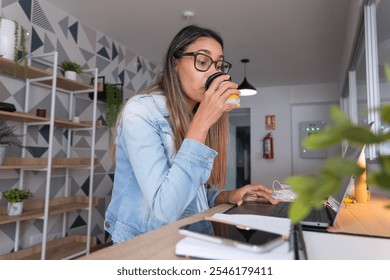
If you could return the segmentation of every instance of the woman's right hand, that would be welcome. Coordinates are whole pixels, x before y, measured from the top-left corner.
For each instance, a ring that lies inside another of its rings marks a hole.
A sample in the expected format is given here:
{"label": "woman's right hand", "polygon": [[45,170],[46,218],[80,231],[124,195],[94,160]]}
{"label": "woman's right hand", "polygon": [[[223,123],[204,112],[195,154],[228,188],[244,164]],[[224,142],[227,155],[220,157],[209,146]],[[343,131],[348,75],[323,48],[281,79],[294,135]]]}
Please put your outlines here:
{"label": "woman's right hand", "polygon": [[223,113],[227,112],[241,106],[238,104],[227,104],[226,101],[232,94],[240,95],[237,84],[228,80],[230,76],[222,75],[214,80],[207,91],[205,91],[204,97],[200,104],[194,117],[189,127],[186,137],[191,138],[204,144],[209,128],[215,123],[216,123]]}
{"label": "woman's right hand", "polygon": [[242,205],[245,201],[257,201],[268,202],[275,205],[280,201],[272,197],[272,189],[260,184],[249,184],[235,190],[224,191],[219,194],[216,199],[215,204],[216,205],[224,203],[236,204],[238,206]]}

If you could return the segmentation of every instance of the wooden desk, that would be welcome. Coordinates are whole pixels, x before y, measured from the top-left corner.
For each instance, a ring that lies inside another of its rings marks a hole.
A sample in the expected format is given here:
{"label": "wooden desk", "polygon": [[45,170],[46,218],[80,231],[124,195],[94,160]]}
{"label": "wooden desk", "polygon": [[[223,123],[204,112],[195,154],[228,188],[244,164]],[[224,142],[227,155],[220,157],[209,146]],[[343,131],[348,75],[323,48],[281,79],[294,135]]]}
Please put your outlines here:
{"label": "wooden desk", "polygon": [[352,203],[344,204],[336,223],[333,227],[329,228],[329,232],[337,232],[381,236],[390,238],[390,209],[386,209],[385,206],[390,204],[390,199],[375,192],[370,196],[372,196],[371,200],[365,203]]}
{"label": "wooden desk", "polygon": [[233,207],[233,205],[223,204],[215,207],[206,211],[189,217],[175,222],[155,230],[136,237],[125,242],[102,249],[80,258],[81,259],[99,260],[104,259],[114,260],[117,259],[129,259],[145,260],[168,259],[173,260],[182,258],[175,255],[175,246],[178,241],[184,237],[178,233],[178,228],[183,225],[191,223],[213,215],[216,213],[222,213]]}
{"label": "wooden desk", "polygon": [[[201,213],[173,223],[156,230],[147,233],[122,243],[108,247],[92,253],[90,255],[81,257],[80,259],[98,260],[107,259],[111,260],[118,259],[135,259],[142,260],[171,259],[169,260],[184,259],[175,255],[175,244],[184,237],[178,233],[178,228],[182,225],[197,221],[205,217],[210,216],[216,213],[222,213],[234,206],[225,204],[213,208]],[[330,230],[334,232],[344,232],[382,236],[390,237],[390,209],[385,209],[384,206],[390,204],[390,199],[373,194],[371,200],[367,203],[346,204],[340,212],[336,225]]]}

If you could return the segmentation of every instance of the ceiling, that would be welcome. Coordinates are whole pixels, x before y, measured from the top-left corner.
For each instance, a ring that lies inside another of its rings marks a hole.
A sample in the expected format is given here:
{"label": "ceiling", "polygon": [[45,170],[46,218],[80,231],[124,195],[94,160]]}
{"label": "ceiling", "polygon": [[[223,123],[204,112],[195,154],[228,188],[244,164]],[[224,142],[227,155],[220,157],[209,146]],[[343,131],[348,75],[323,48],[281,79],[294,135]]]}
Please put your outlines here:
{"label": "ceiling", "polygon": [[[240,62],[242,58],[251,59],[246,68],[247,80],[258,88],[270,86],[320,83],[338,81],[344,46],[350,4],[351,0],[180,0],[65,0],[45,0],[93,28],[101,32],[127,47],[127,48],[157,64],[161,64],[165,52],[171,40],[182,27],[189,24],[196,24],[214,29],[222,35],[225,43],[224,56],[234,65],[231,71],[232,79],[239,84],[244,78],[244,65]],[[193,19],[186,19],[183,15],[183,11],[193,11],[194,15]]]}

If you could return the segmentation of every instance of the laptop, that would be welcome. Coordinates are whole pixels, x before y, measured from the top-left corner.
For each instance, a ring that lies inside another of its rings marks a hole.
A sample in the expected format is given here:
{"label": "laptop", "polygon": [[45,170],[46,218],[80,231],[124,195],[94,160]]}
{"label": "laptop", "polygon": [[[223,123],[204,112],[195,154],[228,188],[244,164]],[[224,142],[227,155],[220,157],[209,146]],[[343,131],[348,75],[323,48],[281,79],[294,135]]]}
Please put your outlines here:
{"label": "laptop", "polygon": [[[328,198],[321,209],[313,209],[309,215],[303,220],[300,223],[303,229],[308,230],[312,229],[313,230],[320,231],[324,230],[335,223],[340,209],[348,189],[353,178],[353,175],[349,178],[345,178],[337,193],[329,197]],[[232,208],[224,213],[229,214],[253,214],[288,218],[288,212],[289,202],[281,202],[277,205],[261,202],[245,202],[244,204]],[[358,162],[359,158],[362,154],[365,148],[365,145],[361,148],[356,148],[349,145],[344,155],[344,158],[354,160],[352,161]]]}

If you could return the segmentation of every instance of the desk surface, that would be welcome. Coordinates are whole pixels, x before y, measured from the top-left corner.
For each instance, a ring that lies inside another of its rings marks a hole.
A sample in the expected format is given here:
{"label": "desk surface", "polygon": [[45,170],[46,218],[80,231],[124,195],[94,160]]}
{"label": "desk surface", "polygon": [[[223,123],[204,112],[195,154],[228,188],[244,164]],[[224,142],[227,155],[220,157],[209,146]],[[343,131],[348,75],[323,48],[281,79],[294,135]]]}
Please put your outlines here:
{"label": "desk surface", "polygon": [[[136,237],[122,243],[105,248],[82,257],[79,259],[88,259],[92,260],[107,259],[111,260],[120,259],[136,259],[140,260],[161,259],[168,259],[173,260],[182,258],[175,255],[175,244],[184,237],[178,233],[178,228],[183,225],[214,215],[216,213],[222,213],[233,207],[232,205],[222,204],[206,211],[178,221],[158,229]],[[383,207],[390,204],[390,199],[372,194],[372,198],[368,203],[345,204],[340,212],[336,224],[328,231],[337,232],[346,232],[350,233],[390,237],[390,210]]]}

